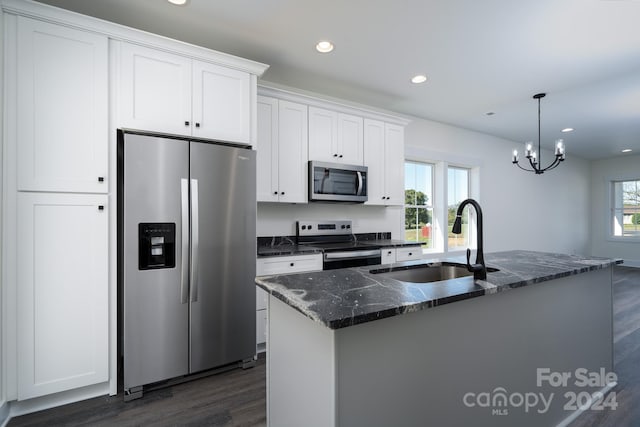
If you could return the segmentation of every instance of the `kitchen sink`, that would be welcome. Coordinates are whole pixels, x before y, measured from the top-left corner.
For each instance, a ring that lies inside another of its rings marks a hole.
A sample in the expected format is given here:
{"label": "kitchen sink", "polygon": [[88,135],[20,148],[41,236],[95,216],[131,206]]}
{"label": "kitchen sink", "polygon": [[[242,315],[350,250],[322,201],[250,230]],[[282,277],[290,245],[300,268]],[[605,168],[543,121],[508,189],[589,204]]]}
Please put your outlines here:
{"label": "kitchen sink", "polygon": [[[458,278],[462,277],[473,276],[473,272],[468,271],[466,264],[452,264],[454,263],[434,266],[430,265],[423,265],[407,267],[403,267],[389,270],[390,269],[371,270],[370,273],[397,280],[405,282],[420,283],[434,282]],[[487,268],[487,272],[495,272],[499,269],[491,268]]]}

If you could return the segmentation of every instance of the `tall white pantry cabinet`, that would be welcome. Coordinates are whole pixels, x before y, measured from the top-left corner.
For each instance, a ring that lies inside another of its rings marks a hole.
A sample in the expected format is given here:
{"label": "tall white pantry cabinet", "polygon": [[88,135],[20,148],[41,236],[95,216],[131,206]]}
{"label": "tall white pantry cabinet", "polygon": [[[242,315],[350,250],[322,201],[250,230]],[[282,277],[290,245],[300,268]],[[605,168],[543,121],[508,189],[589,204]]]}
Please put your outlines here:
{"label": "tall white pantry cabinet", "polygon": [[25,413],[77,400],[116,392],[117,343],[116,244],[116,129],[126,127],[256,145],[256,82],[266,65],[160,37],[30,1],[0,0],[2,11],[3,54],[2,191],[2,275],[0,323],[0,425],[8,404],[12,413]]}
{"label": "tall white pantry cabinet", "polygon": [[18,396],[21,400],[108,381],[108,217],[107,213],[108,151],[108,37],[17,16],[16,76],[17,80],[17,124],[16,128],[18,187],[17,297],[18,353],[17,364]]}

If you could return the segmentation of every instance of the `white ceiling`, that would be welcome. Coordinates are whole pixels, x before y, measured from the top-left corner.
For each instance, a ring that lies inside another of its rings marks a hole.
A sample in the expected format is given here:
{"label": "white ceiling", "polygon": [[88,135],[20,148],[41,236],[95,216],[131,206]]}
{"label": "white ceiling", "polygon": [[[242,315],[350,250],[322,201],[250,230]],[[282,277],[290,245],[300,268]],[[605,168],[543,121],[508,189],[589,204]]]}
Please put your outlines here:
{"label": "white ceiling", "polygon": [[[188,0],[187,6],[174,6],[162,0],[39,0],[45,3],[269,64],[264,80],[401,113],[443,122],[517,141],[537,140],[537,103],[530,97],[537,92],[547,92],[547,97],[542,100],[542,145],[552,150],[554,139],[564,137],[568,154],[593,159],[621,155],[621,149],[630,148],[640,155],[640,1],[636,0],[279,0]],[[318,54],[313,47],[319,39],[330,39],[337,48],[330,54]],[[410,76],[424,72],[430,80],[420,86],[409,83]],[[565,126],[576,130],[568,134],[559,133]]]}

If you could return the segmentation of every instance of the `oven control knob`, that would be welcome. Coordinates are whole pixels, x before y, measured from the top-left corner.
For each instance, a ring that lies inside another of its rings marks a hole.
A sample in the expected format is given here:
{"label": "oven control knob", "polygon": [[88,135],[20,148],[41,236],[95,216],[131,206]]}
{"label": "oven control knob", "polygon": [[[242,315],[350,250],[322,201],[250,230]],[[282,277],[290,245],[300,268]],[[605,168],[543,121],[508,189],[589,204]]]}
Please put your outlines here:
{"label": "oven control knob", "polygon": [[305,230],[306,228],[305,224],[304,226],[303,224],[301,227],[302,230]]}
{"label": "oven control knob", "polygon": [[310,230],[313,228],[312,225],[308,225],[307,227],[309,231]]}
{"label": "oven control knob", "polygon": [[351,228],[351,225],[346,225],[346,228],[349,229]]}
{"label": "oven control knob", "polygon": [[345,229],[347,227],[344,225],[345,224],[341,225],[341,229]]}

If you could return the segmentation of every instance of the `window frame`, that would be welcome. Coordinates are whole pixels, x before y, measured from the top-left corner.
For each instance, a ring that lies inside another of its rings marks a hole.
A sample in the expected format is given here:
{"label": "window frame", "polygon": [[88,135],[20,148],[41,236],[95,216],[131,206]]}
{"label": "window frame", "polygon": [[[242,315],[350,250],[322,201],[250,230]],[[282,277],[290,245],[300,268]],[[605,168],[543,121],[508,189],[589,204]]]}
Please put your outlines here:
{"label": "window frame", "polygon": [[[418,165],[427,165],[431,167],[431,197],[428,204],[422,205],[408,205],[403,202],[403,209],[402,222],[406,219],[406,208],[426,209],[431,211],[431,247],[426,248],[421,245],[423,253],[428,253],[437,252],[437,248],[435,236],[435,211],[433,202],[436,196],[435,182],[436,164],[428,161],[410,160],[405,158],[403,163],[405,170],[407,163]],[[406,240],[406,229],[403,225],[403,234],[404,232],[403,240]],[[406,185],[406,175],[404,180],[405,184],[405,188],[403,189],[403,193],[407,190]]]}
{"label": "window frame", "polygon": [[467,245],[458,246],[451,248],[448,243],[449,239],[448,238],[449,229],[448,216],[449,203],[448,196],[449,182],[448,171],[451,169],[463,170],[467,172],[467,198],[471,198],[472,188],[471,184],[472,178],[472,168],[455,164],[446,164],[446,179],[447,191],[445,207],[447,213],[446,230],[446,253],[457,253],[464,251],[468,248],[475,249],[475,233],[476,227],[475,215],[469,215],[470,211],[468,207],[466,209],[468,217],[467,220],[468,228]]}
{"label": "window frame", "polygon": [[[404,162],[423,163],[435,165],[432,181],[433,190],[432,211],[432,235],[433,247],[422,251],[425,259],[433,259],[450,256],[459,256],[467,249],[462,247],[451,250],[448,246],[448,212],[447,204],[448,192],[447,183],[448,179],[447,175],[448,167],[458,167],[469,171],[468,196],[482,203],[480,196],[480,169],[482,164],[481,160],[464,156],[454,156],[447,153],[431,151],[416,147],[406,147]],[[471,215],[470,226],[471,231],[469,237],[470,242],[469,249],[476,250],[476,231],[475,215]],[[405,215],[403,203],[401,223],[403,232]]]}
{"label": "window frame", "polygon": [[[640,188],[640,176],[635,176],[633,177],[617,177],[607,179],[608,183],[607,212],[606,216],[607,224],[607,240],[615,242],[626,242],[631,243],[640,242],[640,233],[636,236],[615,235],[614,219],[616,210],[621,210],[615,207],[616,197],[615,185],[619,183],[630,182],[636,182]],[[640,213],[640,204],[638,207],[638,213]],[[624,206],[621,208],[624,212]]]}

